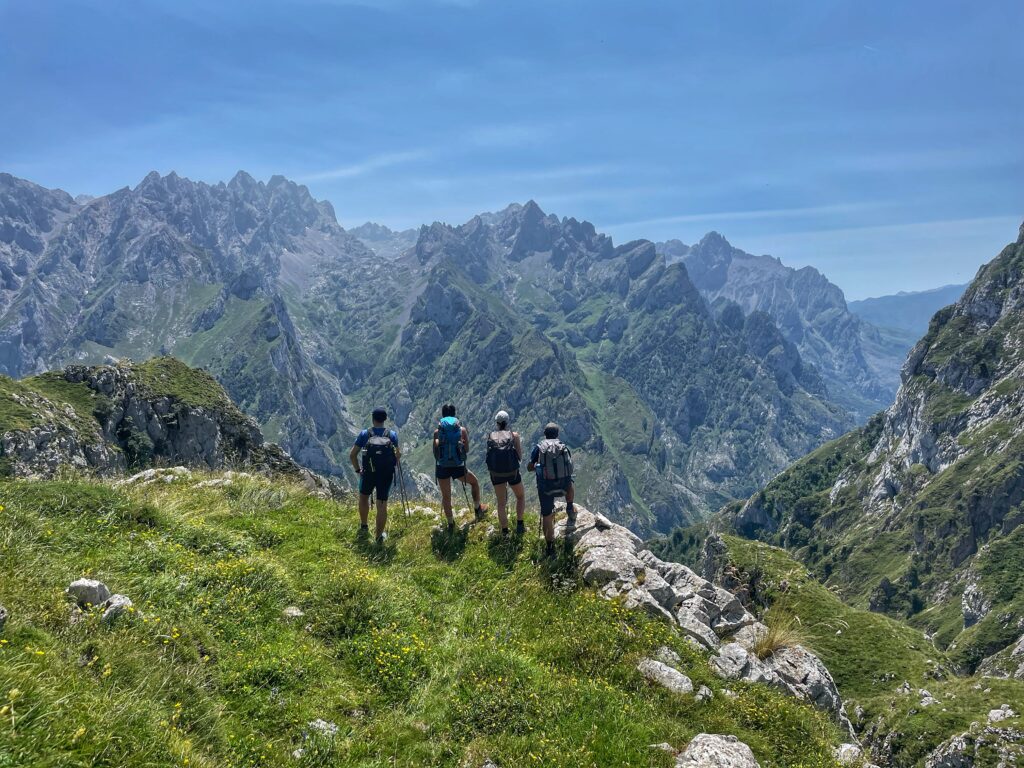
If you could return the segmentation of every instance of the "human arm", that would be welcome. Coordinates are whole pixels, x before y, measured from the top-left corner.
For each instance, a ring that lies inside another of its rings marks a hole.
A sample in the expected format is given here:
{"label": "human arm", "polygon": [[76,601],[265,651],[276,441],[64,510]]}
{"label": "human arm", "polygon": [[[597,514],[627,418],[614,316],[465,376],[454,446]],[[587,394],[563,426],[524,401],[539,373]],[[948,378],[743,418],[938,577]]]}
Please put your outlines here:
{"label": "human arm", "polygon": [[463,426],[461,429],[461,437],[463,448],[464,454],[468,456],[469,444],[469,433],[467,428]]}
{"label": "human arm", "polygon": [[362,447],[361,442],[363,438],[363,433],[360,433],[350,452],[349,459],[356,474],[361,474],[361,468],[359,462],[359,457]]}
{"label": "human arm", "polygon": [[532,450],[527,468],[529,472],[533,472],[535,470],[537,462],[539,459],[539,446],[535,446]]}
{"label": "human arm", "polygon": [[514,432],[513,434],[516,454],[518,463],[522,461],[523,453],[520,433]]}
{"label": "human arm", "polygon": [[394,449],[395,454],[396,462],[400,460],[401,456],[401,451],[399,443],[398,436],[396,431],[392,430],[391,433],[391,437]]}

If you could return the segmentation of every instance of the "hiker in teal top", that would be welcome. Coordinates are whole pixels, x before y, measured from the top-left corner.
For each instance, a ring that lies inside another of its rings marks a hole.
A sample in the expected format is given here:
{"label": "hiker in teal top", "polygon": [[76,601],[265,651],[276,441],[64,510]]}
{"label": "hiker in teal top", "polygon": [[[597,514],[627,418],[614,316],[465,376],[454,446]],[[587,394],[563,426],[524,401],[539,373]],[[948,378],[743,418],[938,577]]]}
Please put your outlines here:
{"label": "hiker in teal top", "polygon": [[[382,408],[376,408],[372,414],[373,426],[359,433],[350,452],[350,460],[355,471],[360,477],[359,496],[360,536],[368,535],[368,519],[371,496],[376,492],[376,509],[375,540],[379,545],[384,542],[388,499],[395,475],[395,471],[401,454],[397,433],[386,428],[387,412]],[[362,453],[362,464],[358,459]]]}
{"label": "hiker in teal top", "polygon": [[478,479],[466,466],[466,458],[469,446],[468,430],[460,423],[456,416],[456,407],[452,404],[445,404],[442,408],[442,417],[434,433],[433,448],[436,463],[435,474],[441,494],[443,511],[447,519],[449,532],[454,531],[454,520],[451,495],[451,480],[457,479],[471,488],[474,507],[477,519],[482,519],[486,511],[480,500],[480,487]]}

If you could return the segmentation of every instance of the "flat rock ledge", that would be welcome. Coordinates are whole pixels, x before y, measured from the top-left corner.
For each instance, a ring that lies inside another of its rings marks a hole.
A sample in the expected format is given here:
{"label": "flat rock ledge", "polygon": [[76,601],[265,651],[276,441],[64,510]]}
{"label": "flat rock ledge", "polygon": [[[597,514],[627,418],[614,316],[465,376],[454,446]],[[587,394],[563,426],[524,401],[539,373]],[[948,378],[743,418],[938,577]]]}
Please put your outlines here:
{"label": "flat rock ledge", "polygon": [[[813,653],[799,646],[781,649],[762,661],[749,651],[757,637],[766,627],[747,611],[735,594],[708,581],[684,565],[661,560],[643,546],[642,540],[626,528],[576,504],[577,516],[575,529],[567,531],[564,519],[556,525],[556,537],[568,540],[579,557],[581,578],[608,599],[621,599],[626,607],[638,609],[676,626],[693,646],[713,654],[711,668],[721,679],[770,684],[829,713],[855,742],[853,729],[833,678],[825,666]],[[655,675],[667,675],[657,664],[685,677],[665,663],[668,659],[648,660],[641,662],[643,676],[662,685]]]}

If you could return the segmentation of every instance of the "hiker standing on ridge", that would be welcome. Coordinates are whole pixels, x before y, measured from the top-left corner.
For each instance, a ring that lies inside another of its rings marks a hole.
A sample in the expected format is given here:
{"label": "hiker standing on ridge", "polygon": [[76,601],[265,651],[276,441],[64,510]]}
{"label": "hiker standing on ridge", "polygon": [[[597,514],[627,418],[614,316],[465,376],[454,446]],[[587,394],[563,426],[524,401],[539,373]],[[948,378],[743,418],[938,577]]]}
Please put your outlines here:
{"label": "hiker standing on ridge", "polygon": [[532,450],[528,466],[530,472],[536,471],[537,484],[544,536],[547,543],[546,554],[550,557],[555,557],[554,536],[554,515],[555,499],[563,495],[566,500],[567,521],[566,532],[571,532],[575,527],[576,514],[573,502],[574,498],[573,465],[569,449],[559,438],[560,427],[555,423],[551,422],[544,427],[544,437]]}
{"label": "hiker standing on ridge", "polygon": [[[360,477],[358,506],[360,519],[360,536],[368,535],[368,519],[371,496],[376,493],[375,541],[379,544],[384,542],[388,499],[395,475],[395,470],[401,455],[397,432],[386,428],[387,413],[384,408],[376,408],[372,414],[373,426],[359,433],[350,452],[350,460],[355,471]],[[362,465],[358,460],[362,452]]]}
{"label": "hiker standing on ridge", "polygon": [[509,414],[501,409],[495,416],[497,429],[488,435],[486,460],[491,482],[497,498],[497,513],[502,535],[506,538],[509,534],[507,512],[507,495],[510,487],[515,497],[517,521],[516,534],[522,536],[525,532],[524,516],[525,508],[525,497],[520,468],[523,453],[520,434],[509,430]]}
{"label": "hiker standing on ridge", "polygon": [[456,407],[452,404],[445,404],[442,408],[442,417],[434,433],[433,448],[436,463],[435,472],[442,498],[442,508],[447,519],[449,533],[454,530],[451,481],[457,479],[470,486],[477,519],[482,519],[486,511],[481,503],[479,480],[466,466],[466,458],[469,446],[468,430],[460,423],[456,416]]}

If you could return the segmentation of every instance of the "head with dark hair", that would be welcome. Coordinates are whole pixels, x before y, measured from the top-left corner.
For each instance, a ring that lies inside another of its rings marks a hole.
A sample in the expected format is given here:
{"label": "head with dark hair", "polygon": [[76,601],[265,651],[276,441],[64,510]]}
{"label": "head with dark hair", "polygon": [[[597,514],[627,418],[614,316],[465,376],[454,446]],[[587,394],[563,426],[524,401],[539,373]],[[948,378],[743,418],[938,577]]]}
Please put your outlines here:
{"label": "head with dark hair", "polygon": [[382,425],[386,422],[387,418],[387,414],[386,410],[382,407],[378,407],[373,410],[372,415],[372,419],[375,425]]}
{"label": "head with dark hair", "polygon": [[456,416],[456,408],[454,404],[448,403],[442,406],[441,412],[443,417],[452,417]]}
{"label": "head with dark hair", "polygon": [[549,422],[544,428],[544,434],[545,438],[550,439],[559,438],[560,429],[558,425],[553,422]]}

